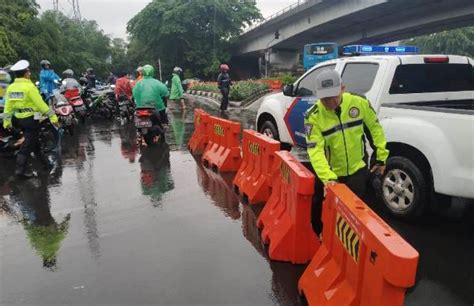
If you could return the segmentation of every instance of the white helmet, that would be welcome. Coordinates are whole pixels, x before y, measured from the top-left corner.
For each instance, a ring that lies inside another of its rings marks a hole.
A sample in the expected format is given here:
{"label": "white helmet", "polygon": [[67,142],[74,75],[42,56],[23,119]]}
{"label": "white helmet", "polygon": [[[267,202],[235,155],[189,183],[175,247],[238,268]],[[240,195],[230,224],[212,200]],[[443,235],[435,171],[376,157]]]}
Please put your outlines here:
{"label": "white helmet", "polygon": [[181,73],[183,71],[182,68],[178,67],[174,67],[173,72],[176,73]]}

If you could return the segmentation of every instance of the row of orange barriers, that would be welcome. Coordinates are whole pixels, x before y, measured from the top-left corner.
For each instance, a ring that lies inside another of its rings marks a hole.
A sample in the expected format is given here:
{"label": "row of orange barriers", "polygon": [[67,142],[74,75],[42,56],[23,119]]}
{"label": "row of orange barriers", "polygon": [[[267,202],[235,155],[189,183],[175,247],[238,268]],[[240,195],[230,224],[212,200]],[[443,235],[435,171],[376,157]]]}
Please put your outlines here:
{"label": "row of orange barriers", "polygon": [[305,296],[310,305],[389,305],[398,306],[403,305],[406,289],[414,285],[419,254],[351,191],[345,185],[339,184],[329,188],[323,206],[322,219],[323,229],[321,242],[314,232],[311,223],[311,209],[315,180],[315,176],[287,151],[279,151],[279,143],[252,130],[243,130],[242,151],[239,146],[241,124],[211,116],[201,110],[195,110],[195,129],[189,144],[190,151],[194,153],[203,151],[203,165],[223,172],[230,171],[237,171],[233,181],[234,190],[249,204],[266,203],[257,220],[257,226],[262,229],[261,236],[264,243],[269,244],[269,257],[274,260],[287,261],[297,264],[311,262],[300,279],[298,286],[299,292]]}

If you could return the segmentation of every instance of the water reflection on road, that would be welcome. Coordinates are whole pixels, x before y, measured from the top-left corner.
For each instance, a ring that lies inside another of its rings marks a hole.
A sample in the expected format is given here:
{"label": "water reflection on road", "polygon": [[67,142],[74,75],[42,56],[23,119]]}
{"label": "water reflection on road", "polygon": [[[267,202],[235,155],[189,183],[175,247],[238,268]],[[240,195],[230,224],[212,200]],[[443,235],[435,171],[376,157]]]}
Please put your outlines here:
{"label": "water reflection on road", "polygon": [[[298,305],[297,282],[306,266],[270,261],[255,223],[262,207],[242,205],[232,189],[232,174],[219,175],[202,167],[199,160],[189,154],[186,145],[193,130],[193,107],[201,107],[212,114],[219,114],[214,107],[193,99],[187,110],[174,109],[170,114],[170,124],[166,133],[167,143],[140,151],[136,144],[136,135],[133,126],[106,122],[87,123],[74,137],[65,136],[58,165],[51,175],[42,175],[29,181],[18,181],[13,176],[15,162],[12,158],[0,157],[0,305],[6,305],[225,305]],[[440,215],[418,224],[409,224],[393,220],[379,211],[385,219],[421,253],[417,287],[407,294],[407,305],[470,305],[474,290],[474,221],[472,210],[465,208],[467,212],[453,216]],[[255,111],[236,109],[224,114],[226,118],[242,122],[242,128],[255,128]]]}

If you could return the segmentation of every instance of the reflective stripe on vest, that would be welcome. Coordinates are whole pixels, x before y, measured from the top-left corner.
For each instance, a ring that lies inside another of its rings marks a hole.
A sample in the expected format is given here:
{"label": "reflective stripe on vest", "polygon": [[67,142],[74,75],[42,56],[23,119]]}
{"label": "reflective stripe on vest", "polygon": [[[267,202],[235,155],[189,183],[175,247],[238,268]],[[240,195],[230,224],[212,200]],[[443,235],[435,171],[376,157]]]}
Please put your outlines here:
{"label": "reflective stripe on vest", "polygon": [[31,108],[24,108],[22,109],[16,109],[15,112],[22,113],[29,113],[29,112],[33,113],[35,110]]}
{"label": "reflective stripe on vest", "polygon": [[363,120],[361,119],[362,120],[358,120],[340,125],[337,125],[332,128],[322,132],[322,136],[327,137],[343,129],[345,130],[350,128],[359,126],[363,124]]}

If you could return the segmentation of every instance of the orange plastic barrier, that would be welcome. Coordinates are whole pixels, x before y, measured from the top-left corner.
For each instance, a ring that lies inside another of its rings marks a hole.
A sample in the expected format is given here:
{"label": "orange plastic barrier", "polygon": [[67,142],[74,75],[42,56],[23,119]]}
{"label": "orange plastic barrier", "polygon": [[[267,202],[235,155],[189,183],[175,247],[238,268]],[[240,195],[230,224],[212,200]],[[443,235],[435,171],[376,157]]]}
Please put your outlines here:
{"label": "orange plastic barrier", "polygon": [[208,130],[209,132],[209,141],[204,151],[202,159],[204,166],[223,172],[234,172],[238,170],[241,163],[240,136],[240,123],[227,120],[212,116],[209,116]]}
{"label": "orange plastic barrier", "polygon": [[322,215],[323,227],[322,244],[300,279],[298,286],[300,293],[303,293],[310,305],[365,306],[379,305],[390,306],[402,306],[404,301],[405,289],[414,286],[419,254],[350,190],[347,186],[339,184],[329,188],[327,197],[324,202]]}
{"label": "orange plastic barrier", "polygon": [[282,81],[277,79],[261,79],[263,80],[259,80],[259,82],[266,84],[270,87],[270,89],[274,91],[280,91],[283,85]]}
{"label": "orange plastic barrier", "polygon": [[319,242],[312,228],[311,221],[311,209],[315,178],[313,174],[307,169],[294,157],[288,151],[279,151],[275,153],[276,157],[272,174],[273,183],[271,195],[260,215],[258,221],[258,227],[263,228],[262,235],[262,240],[266,243],[270,242],[269,255],[270,259],[285,261],[290,261],[295,264],[309,262],[319,247]]}
{"label": "orange plastic barrier", "polygon": [[195,109],[194,112],[195,116],[194,117],[194,131],[188,143],[188,148],[192,155],[193,154],[198,155],[203,153],[205,149],[209,139],[208,133],[209,133],[208,129],[209,119],[210,115],[201,109]]}
{"label": "orange plastic barrier", "polygon": [[275,156],[274,153],[280,149],[280,142],[276,141],[257,132],[252,130],[244,130],[242,144],[242,163],[233,181],[234,190],[242,196],[244,202],[252,204],[264,202],[269,198],[271,192],[272,178],[271,172]]}

